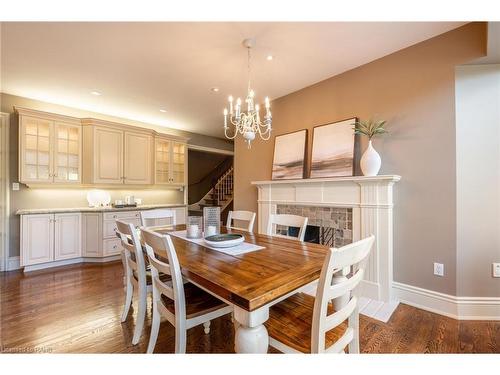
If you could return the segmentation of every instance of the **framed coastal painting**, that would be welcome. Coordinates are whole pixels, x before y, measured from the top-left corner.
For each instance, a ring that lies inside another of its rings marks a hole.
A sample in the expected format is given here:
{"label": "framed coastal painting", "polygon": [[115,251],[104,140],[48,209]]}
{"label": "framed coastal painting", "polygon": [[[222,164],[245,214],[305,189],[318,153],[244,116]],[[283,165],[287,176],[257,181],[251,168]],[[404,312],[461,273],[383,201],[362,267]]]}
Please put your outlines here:
{"label": "framed coastal painting", "polygon": [[346,176],[354,176],[354,159],[355,139],[354,128],[357,118],[348,119],[314,127],[313,132],[313,139],[311,163],[310,174],[311,178],[329,177]]}
{"label": "framed coastal painting", "polygon": [[272,180],[298,179],[302,179],[304,176],[305,160],[305,155],[307,140],[307,129],[277,136],[275,136],[272,176]]}

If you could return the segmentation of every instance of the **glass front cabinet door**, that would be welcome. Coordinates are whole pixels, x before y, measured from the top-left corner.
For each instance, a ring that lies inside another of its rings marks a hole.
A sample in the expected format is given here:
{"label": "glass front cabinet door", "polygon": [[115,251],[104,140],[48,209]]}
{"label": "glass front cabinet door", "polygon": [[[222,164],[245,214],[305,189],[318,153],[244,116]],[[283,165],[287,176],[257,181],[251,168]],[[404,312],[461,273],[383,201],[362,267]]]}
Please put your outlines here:
{"label": "glass front cabinet door", "polygon": [[20,182],[29,184],[34,183],[81,183],[81,125],[20,114],[20,155],[19,170]]}
{"label": "glass front cabinet door", "polygon": [[155,155],[155,174],[156,184],[185,185],[186,183],[186,171],[185,173],[186,165],[185,161],[186,155],[186,144],[163,138],[156,138]]}
{"label": "glass front cabinet door", "polygon": [[171,172],[172,184],[176,184],[185,185],[185,169],[186,145],[182,143],[172,142],[172,165]]}

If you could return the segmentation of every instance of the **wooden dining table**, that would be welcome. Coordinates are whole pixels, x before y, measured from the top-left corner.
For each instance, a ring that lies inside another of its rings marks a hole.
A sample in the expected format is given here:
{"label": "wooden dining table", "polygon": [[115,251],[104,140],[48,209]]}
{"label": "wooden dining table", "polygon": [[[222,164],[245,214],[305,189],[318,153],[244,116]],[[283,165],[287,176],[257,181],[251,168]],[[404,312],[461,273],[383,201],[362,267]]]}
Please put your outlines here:
{"label": "wooden dining table", "polygon": [[[310,284],[318,280],[328,247],[312,243],[300,242],[296,240],[221,228],[221,233],[239,233],[245,236],[245,242],[262,246],[262,249],[238,255],[230,255],[204,246],[173,235],[171,237],[181,266],[183,277],[233,307],[236,330],[235,339],[235,352],[240,353],[267,353],[269,341],[268,334],[264,324],[269,319],[269,307],[285,299]],[[185,229],[185,225],[163,227],[156,227],[150,229],[162,234]]]}

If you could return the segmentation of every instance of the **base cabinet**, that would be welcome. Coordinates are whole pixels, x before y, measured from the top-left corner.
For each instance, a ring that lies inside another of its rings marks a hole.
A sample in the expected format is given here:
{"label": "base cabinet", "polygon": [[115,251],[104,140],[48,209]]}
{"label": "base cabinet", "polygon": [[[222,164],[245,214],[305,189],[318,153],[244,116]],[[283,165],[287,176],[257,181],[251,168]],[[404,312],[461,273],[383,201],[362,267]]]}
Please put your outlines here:
{"label": "base cabinet", "polygon": [[45,214],[23,215],[21,222],[21,231],[22,235],[21,244],[21,266],[27,266],[61,260],[71,259],[81,257],[81,213],[62,213],[60,214]]}
{"label": "base cabinet", "polygon": [[81,240],[81,213],[69,213],[67,214],[58,214],[54,215],[54,261],[81,257],[82,253]]}
{"label": "base cabinet", "polygon": [[100,213],[84,213],[82,216],[82,252],[84,257],[102,257],[102,238],[101,240],[102,214]]}
{"label": "base cabinet", "polygon": [[[82,261],[107,261],[117,259],[122,250],[121,242],[116,233],[116,220],[121,220],[137,227],[141,227],[140,208],[136,211],[90,212],[81,213],[77,212],[50,214],[27,214],[21,216],[21,266],[26,267],[30,270],[49,267]],[[174,207],[177,224],[186,224],[187,207]]]}
{"label": "base cabinet", "polygon": [[35,215],[26,215],[22,216],[21,221],[21,266],[33,265],[43,263],[54,261],[54,254],[53,247],[54,241],[54,214],[37,214]]}

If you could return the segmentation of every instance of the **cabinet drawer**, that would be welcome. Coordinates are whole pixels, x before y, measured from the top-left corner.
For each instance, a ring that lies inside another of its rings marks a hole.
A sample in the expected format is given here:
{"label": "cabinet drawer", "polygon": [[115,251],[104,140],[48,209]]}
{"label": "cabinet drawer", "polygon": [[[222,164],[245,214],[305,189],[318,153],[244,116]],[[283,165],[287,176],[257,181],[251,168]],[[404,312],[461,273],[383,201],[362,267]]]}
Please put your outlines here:
{"label": "cabinet drawer", "polygon": [[108,256],[120,254],[122,248],[120,239],[116,238],[118,239],[107,239],[103,240],[103,254],[104,256]]}
{"label": "cabinet drawer", "polygon": [[124,211],[122,212],[114,212],[104,213],[103,216],[104,220],[113,220],[120,219],[135,218],[140,220],[140,213],[137,211]]}
{"label": "cabinet drawer", "polygon": [[[117,228],[115,220],[110,220],[108,221],[104,221],[103,224],[103,238],[115,238],[116,236],[116,232]],[[122,221],[133,224],[136,227],[140,226],[140,219],[132,218],[121,218]]]}

